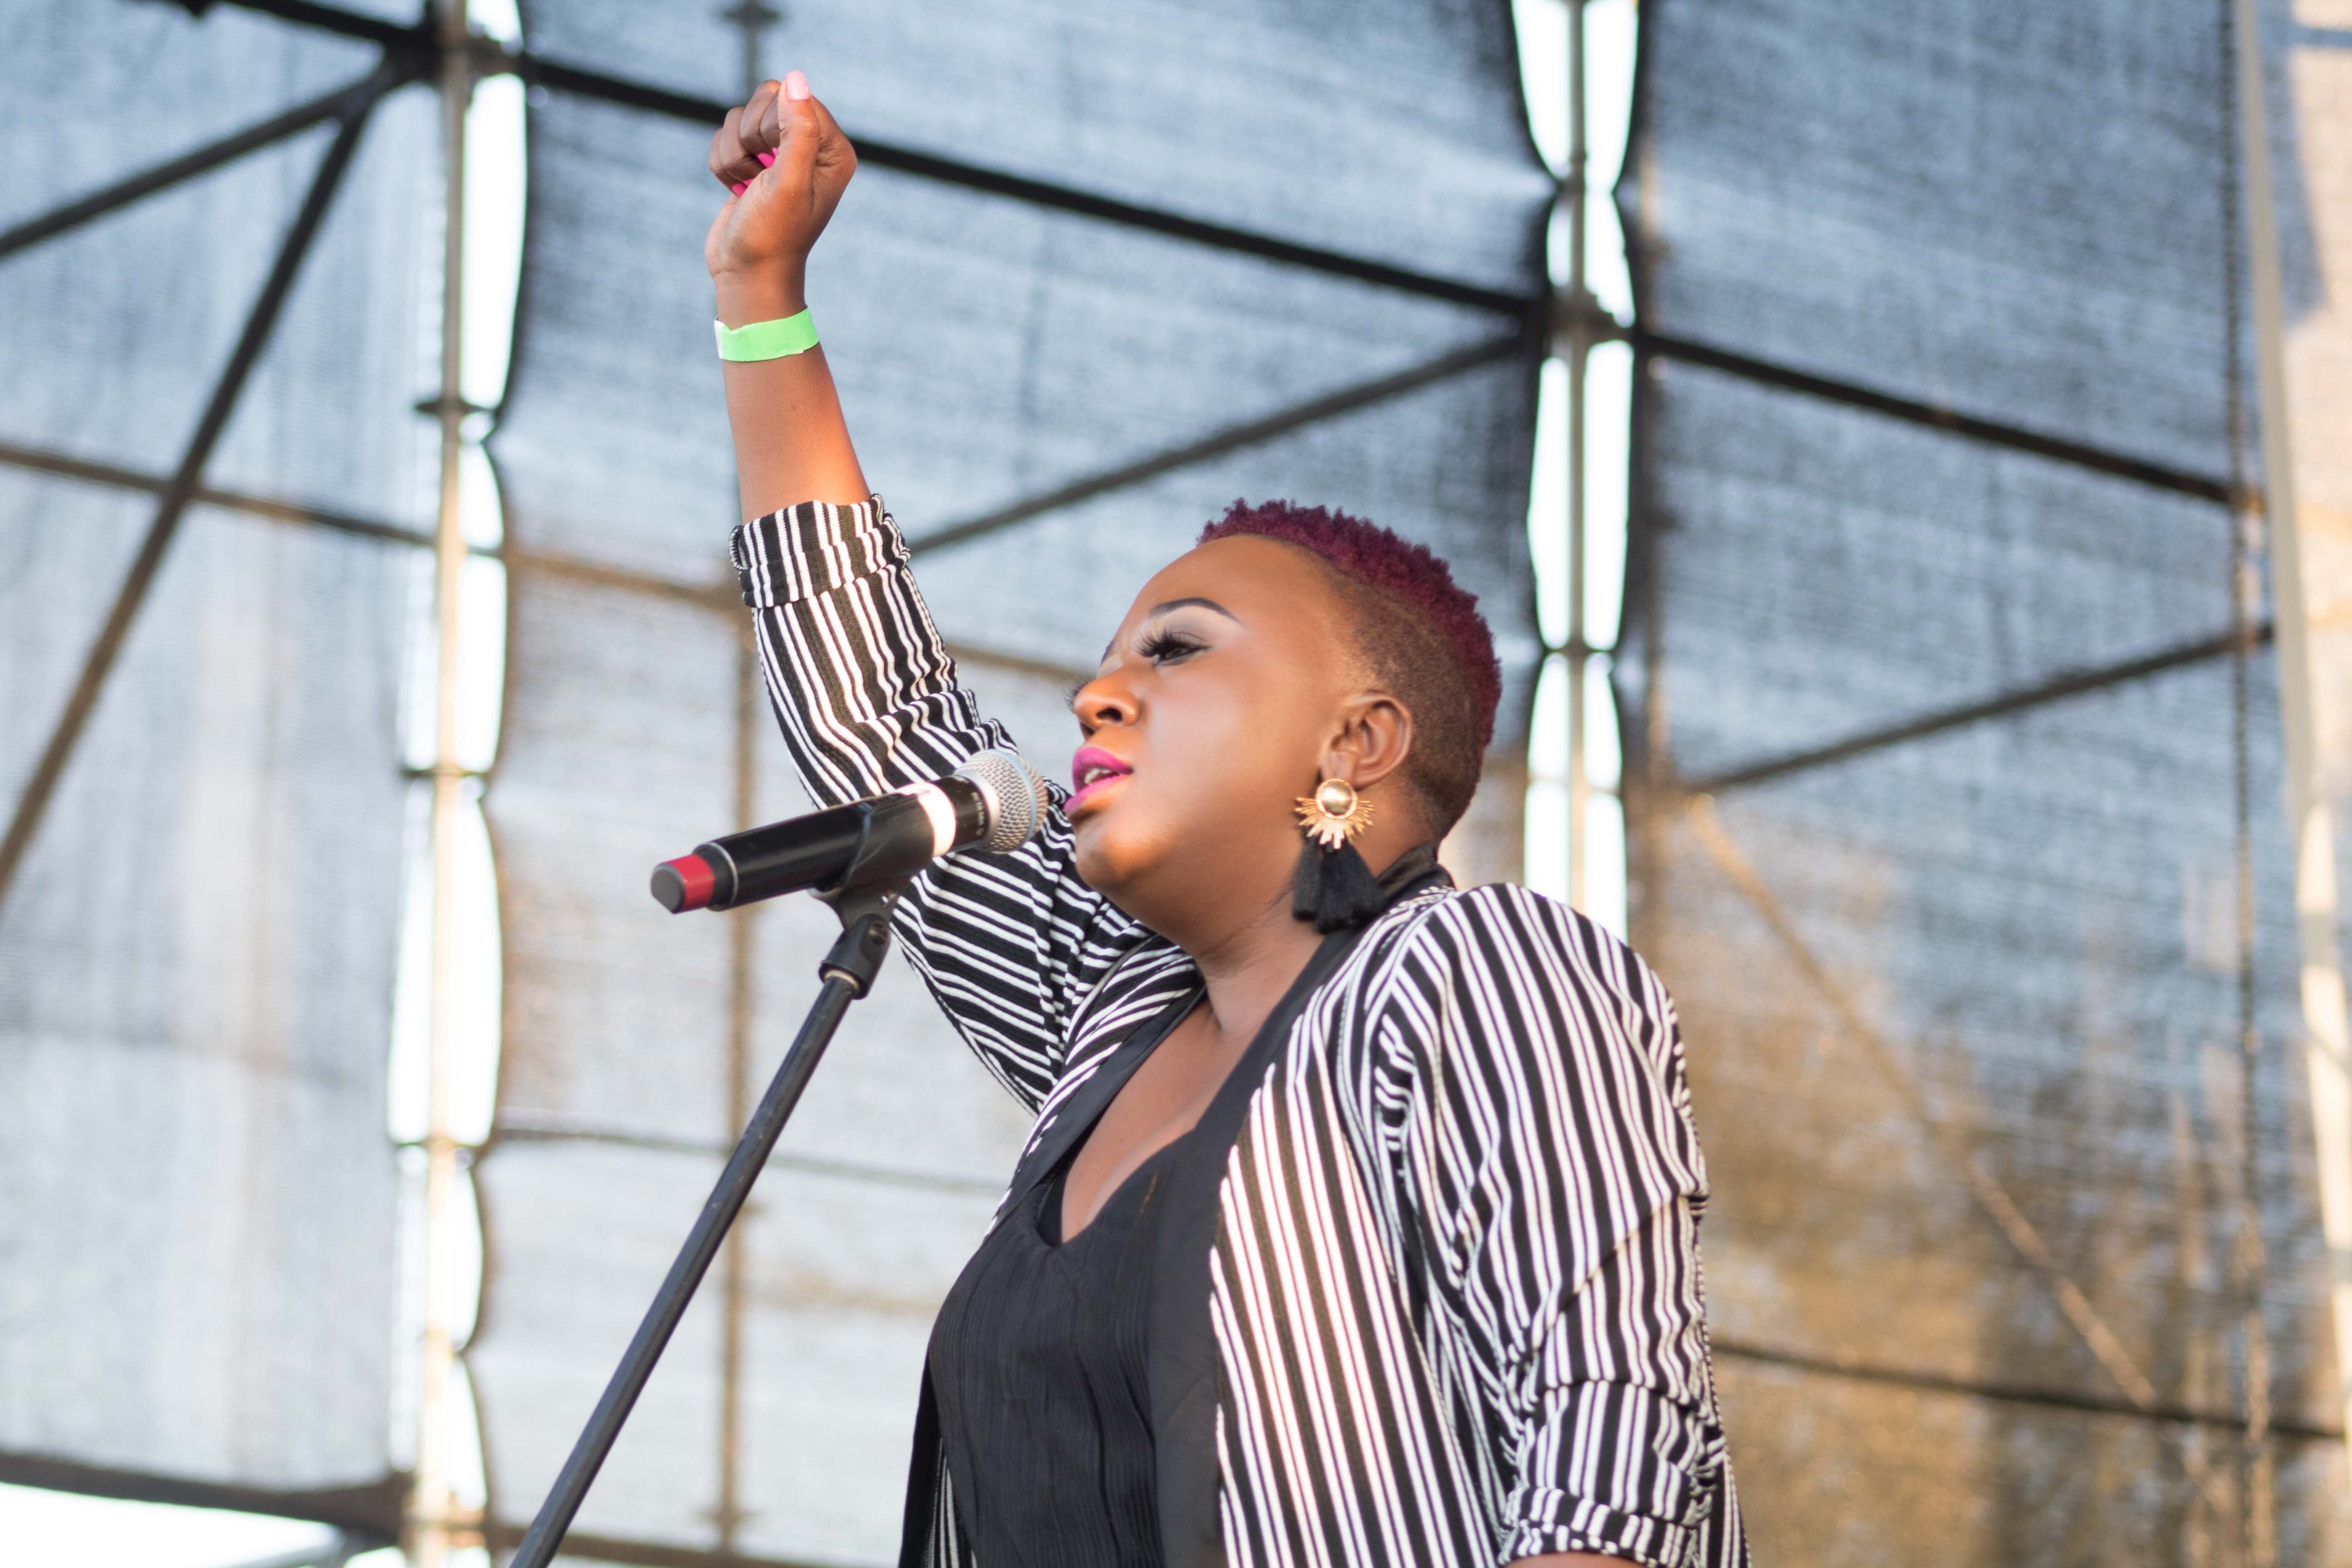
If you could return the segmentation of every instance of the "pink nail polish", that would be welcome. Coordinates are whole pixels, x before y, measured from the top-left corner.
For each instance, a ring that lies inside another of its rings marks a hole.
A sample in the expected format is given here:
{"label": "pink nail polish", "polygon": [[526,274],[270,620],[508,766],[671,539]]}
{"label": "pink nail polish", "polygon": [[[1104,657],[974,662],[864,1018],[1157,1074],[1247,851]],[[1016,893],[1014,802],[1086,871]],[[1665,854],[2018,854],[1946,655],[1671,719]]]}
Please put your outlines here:
{"label": "pink nail polish", "polygon": [[742,183],[736,183],[730,185],[730,194],[739,196],[748,189],[747,184]]}
{"label": "pink nail polish", "polygon": [[758,161],[764,167],[772,166],[775,161],[776,155],[774,152],[771,151],[758,154]]}
{"label": "pink nail polish", "polygon": [[783,83],[784,93],[787,99],[796,101],[807,100],[811,95],[806,78],[802,71],[795,69],[788,73]]}

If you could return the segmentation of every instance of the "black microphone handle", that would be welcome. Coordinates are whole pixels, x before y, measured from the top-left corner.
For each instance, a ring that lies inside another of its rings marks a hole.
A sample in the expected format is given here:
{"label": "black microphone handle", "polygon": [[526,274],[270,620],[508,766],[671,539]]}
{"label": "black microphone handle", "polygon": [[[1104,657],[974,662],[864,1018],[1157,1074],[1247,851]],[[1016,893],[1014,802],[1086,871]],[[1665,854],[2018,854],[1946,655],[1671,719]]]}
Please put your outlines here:
{"label": "black microphone handle", "polygon": [[[708,908],[724,909],[809,888],[831,890],[866,886],[912,874],[943,850],[931,816],[916,794],[899,793],[857,801],[699,845],[694,853],[712,867],[714,888]],[[981,789],[967,778],[949,777],[923,786],[945,798],[954,824],[946,850],[975,843],[988,829],[988,805]]]}
{"label": "black microphone handle", "polygon": [[[673,914],[692,909],[722,910],[804,889],[837,891],[912,874],[938,855],[991,841],[991,835],[1005,826],[986,790],[973,779],[959,774],[728,836],[698,845],[693,852],[656,867],[649,890]],[[1034,828],[1016,816],[1010,824],[1016,837]]]}
{"label": "black microphone handle", "polygon": [[[846,866],[861,843],[870,836],[873,802],[857,801],[699,844],[693,853],[710,866],[715,884],[707,907],[719,910],[822,883]],[[926,837],[929,841],[929,824],[918,822]]]}

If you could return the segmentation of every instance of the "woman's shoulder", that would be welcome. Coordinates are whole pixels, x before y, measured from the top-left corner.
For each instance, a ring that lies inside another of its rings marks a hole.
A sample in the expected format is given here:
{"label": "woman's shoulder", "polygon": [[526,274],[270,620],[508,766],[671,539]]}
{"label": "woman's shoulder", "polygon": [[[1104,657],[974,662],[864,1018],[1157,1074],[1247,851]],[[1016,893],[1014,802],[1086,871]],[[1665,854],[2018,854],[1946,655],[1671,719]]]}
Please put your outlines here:
{"label": "woman's shoulder", "polygon": [[[1508,1097],[1605,1094],[1617,1120],[1643,1126],[1696,1193],[1706,1188],[1691,1117],[1679,1026],[1671,998],[1656,973],[1609,929],[1560,900],[1516,884],[1497,883],[1441,893],[1401,910],[1396,940],[1363,1009],[1368,1065],[1425,1089],[1433,1074],[1469,1074]],[[1537,1065],[1559,1059],[1570,1064],[1565,1075]]]}
{"label": "woman's shoulder", "polygon": [[1474,937],[1502,951],[1532,952],[1566,947],[1614,949],[1634,963],[1640,962],[1620,937],[1563,900],[1517,883],[1491,882],[1466,888],[1442,887],[1403,900],[1382,920],[1392,927],[1390,940],[1425,947]]}
{"label": "woman's shoulder", "polygon": [[1498,987],[1577,994],[1589,1002],[1614,1003],[1632,1023],[1652,1025],[1661,1036],[1673,1031],[1673,1002],[1658,975],[1623,940],[1601,923],[1560,900],[1515,883],[1494,882],[1465,889],[1443,889],[1405,902],[1385,918],[1392,923],[1381,968],[1388,982],[1421,989],[1484,992]]}

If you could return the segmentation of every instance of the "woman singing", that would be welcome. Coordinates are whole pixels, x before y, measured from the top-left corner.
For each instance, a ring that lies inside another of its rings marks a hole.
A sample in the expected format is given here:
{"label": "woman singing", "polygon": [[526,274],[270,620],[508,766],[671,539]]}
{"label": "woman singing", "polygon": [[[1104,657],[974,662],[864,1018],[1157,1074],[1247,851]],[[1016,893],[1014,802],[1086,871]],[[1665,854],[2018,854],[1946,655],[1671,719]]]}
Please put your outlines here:
{"label": "woman singing", "polygon": [[[1498,664],[1475,602],[1428,552],[1349,516],[1281,503],[1235,510],[1144,585],[1072,706],[1086,742],[1039,835],[1013,854],[940,859],[913,882],[895,918],[912,961],[982,1061],[1038,1118],[998,1215],[940,1311],[921,1391],[901,1563],[1121,1568],[1240,1565],[1743,1564],[1747,1558],[1708,1366],[1696,1231],[1706,1190],[1672,1006],[1658,979],[1622,945],[1570,909],[1511,885],[1454,889],[1433,848],[1471,800],[1499,697]],[[902,536],[863,476],[803,299],[805,261],[855,171],[852,147],[797,72],[727,115],[709,165],[730,195],[707,238],[745,517],[732,545],[774,704],[802,782],[824,804],[940,775],[1005,736],[960,686],[910,574]]]}

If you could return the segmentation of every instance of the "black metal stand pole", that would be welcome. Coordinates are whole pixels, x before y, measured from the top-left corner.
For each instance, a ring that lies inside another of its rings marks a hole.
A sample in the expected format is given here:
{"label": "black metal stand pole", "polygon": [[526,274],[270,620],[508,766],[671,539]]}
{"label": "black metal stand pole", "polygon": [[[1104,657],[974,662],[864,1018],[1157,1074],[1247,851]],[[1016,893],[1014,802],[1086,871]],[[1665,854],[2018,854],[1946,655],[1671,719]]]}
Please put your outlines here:
{"label": "black metal stand pole", "polygon": [[553,1486],[510,1562],[509,1568],[548,1568],[589,1489],[751,1190],[851,1002],[866,994],[889,947],[889,911],[907,884],[903,878],[881,885],[824,896],[843,922],[842,934],[820,966],[823,985],[809,1013]]}

